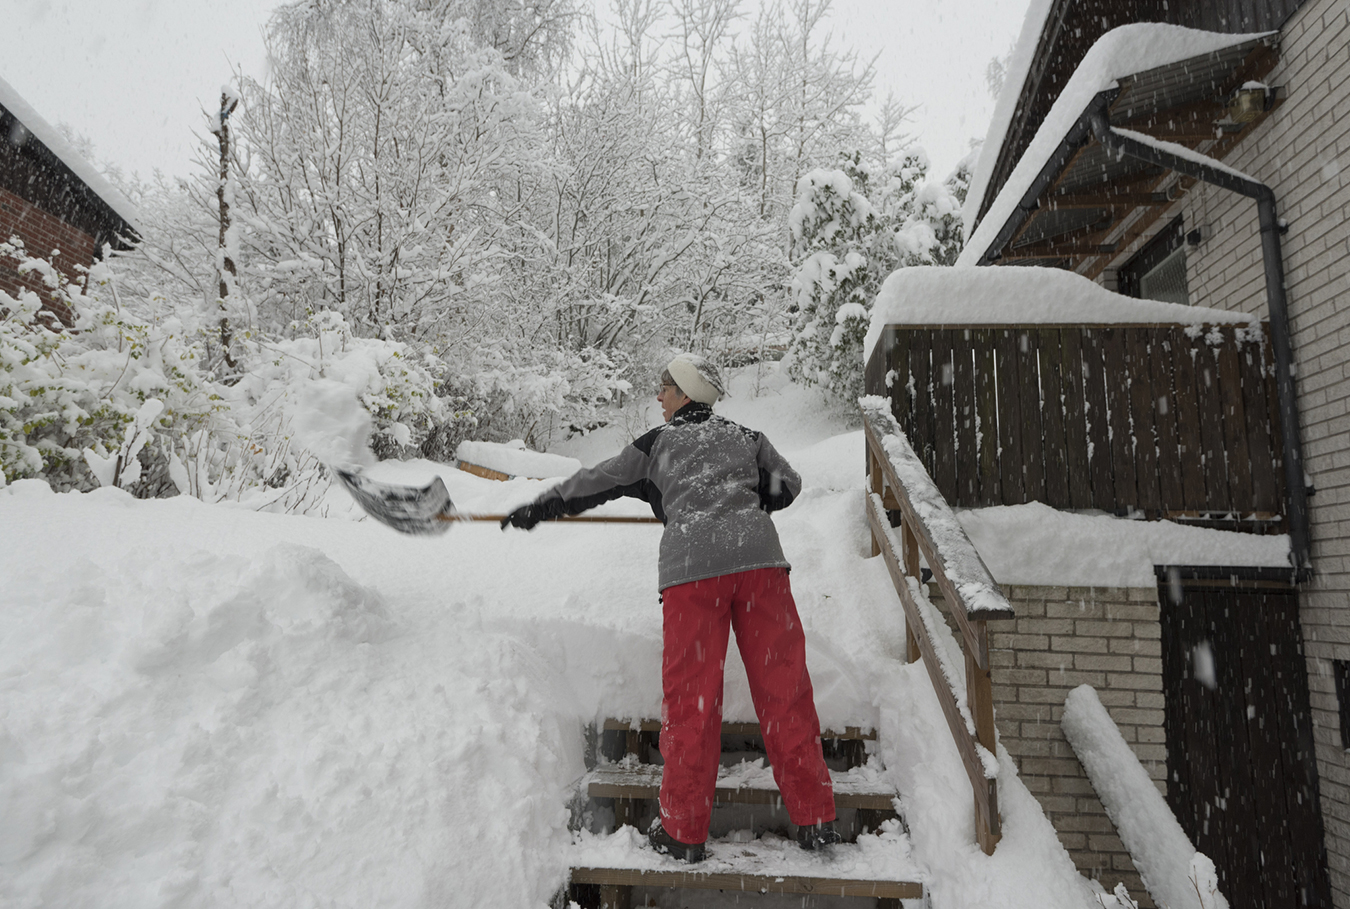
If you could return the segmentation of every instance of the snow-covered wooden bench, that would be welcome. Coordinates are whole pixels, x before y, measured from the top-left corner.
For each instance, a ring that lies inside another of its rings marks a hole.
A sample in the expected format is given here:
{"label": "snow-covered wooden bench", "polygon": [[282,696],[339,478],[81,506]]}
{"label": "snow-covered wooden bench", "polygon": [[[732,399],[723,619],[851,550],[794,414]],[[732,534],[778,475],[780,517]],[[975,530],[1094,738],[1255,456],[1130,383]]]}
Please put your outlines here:
{"label": "snow-covered wooden bench", "polygon": [[458,469],[484,478],[503,481],[519,477],[531,479],[546,479],[570,476],[582,467],[581,462],[573,458],[527,449],[523,441],[515,440],[508,443],[473,441],[462,441],[455,452]]}

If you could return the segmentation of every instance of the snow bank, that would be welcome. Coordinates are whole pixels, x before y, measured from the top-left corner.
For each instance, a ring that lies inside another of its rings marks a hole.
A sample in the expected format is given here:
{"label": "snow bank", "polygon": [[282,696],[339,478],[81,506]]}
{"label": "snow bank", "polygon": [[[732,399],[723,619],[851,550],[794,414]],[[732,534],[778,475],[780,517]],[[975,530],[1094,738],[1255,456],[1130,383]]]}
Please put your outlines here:
{"label": "snow bank", "polygon": [[574,458],[553,454],[538,452],[527,449],[523,440],[515,440],[508,443],[498,443],[479,441],[462,441],[456,452],[457,460],[493,470],[510,475],[537,479],[567,477],[581,469],[581,462]]}
{"label": "snow bank", "polygon": [[[32,108],[9,83],[0,77],[0,105],[10,112],[24,129],[44,145],[115,212],[136,230],[140,230],[138,209],[119,191],[112,186],[93,165],[87,161],[66,141],[64,137]],[[13,143],[18,145],[19,134],[6,137]]]}
{"label": "snow bank", "polygon": [[876,297],[864,346],[864,363],[869,357],[885,325],[1042,324],[1180,324],[1251,323],[1253,316],[1203,307],[1132,298],[1115,293],[1080,275],[1062,269],[1043,267],[976,267],[972,265],[951,267],[922,266],[899,269],[887,278]]}
{"label": "snow bank", "polygon": [[1156,587],[1155,565],[1230,565],[1283,568],[1289,566],[1289,539],[1287,535],[1258,535],[1184,526],[1168,521],[1136,521],[1104,515],[1088,515],[1059,511],[1039,502],[1021,505],[965,510],[957,513],[963,527],[999,584],[1111,587]]}
{"label": "snow bank", "polygon": [[[1241,44],[1263,36],[1259,34],[1222,34],[1163,24],[1137,23],[1114,28],[1096,41],[1066,84],[1046,118],[960,255],[956,265],[974,265],[980,260],[1054,151],[1097,93],[1115,86],[1120,78]],[[996,156],[1003,137],[992,140],[994,123],[968,196],[966,212],[974,215],[987,191],[994,161],[988,162],[989,174],[985,174],[985,153]]]}
{"label": "snow bank", "polygon": [[1228,909],[1228,902],[1218,890],[1213,861],[1195,850],[1153,782],[1119,732],[1093,688],[1082,684],[1067,695],[1061,726],[1138,869],[1145,886],[1158,904],[1173,909]]}
{"label": "snow bank", "polygon": [[[600,718],[658,715],[661,613],[655,589],[659,525],[544,525],[525,533],[466,523],[437,538],[407,538],[370,521],[326,520],[206,504],[195,499],[137,500],[117,489],[59,495],[31,479],[0,491],[0,818],[0,905],[84,907],[254,906],[545,907],[563,880],[573,843],[567,806],[584,771],[583,726]],[[1004,753],[999,755],[1004,840],[991,858],[976,848],[970,786],[923,666],[904,666],[904,621],[886,568],[869,554],[863,505],[861,435],[843,435],[808,392],[766,376],[766,398],[738,394],[732,416],[769,433],[808,484],[792,507],[773,516],[789,560],[821,722],[827,727],[874,726],[882,734],[871,768],[897,787],[912,835],[910,860],[924,869],[936,909],[998,904],[1003,909],[1079,909],[1094,905],[1090,891]],[[422,483],[438,472],[466,511],[498,512],[539,495],[546,481],[490,481],[432,462],[384,462],[370,469],[379,480]],[[729,721],[754,719],[743,667],[734,647],[728,654],[724,714]],[[903,858],[901,841],[885,835],[867,843],[878,863]],[[634,500],[604,508],[646,508]]]}

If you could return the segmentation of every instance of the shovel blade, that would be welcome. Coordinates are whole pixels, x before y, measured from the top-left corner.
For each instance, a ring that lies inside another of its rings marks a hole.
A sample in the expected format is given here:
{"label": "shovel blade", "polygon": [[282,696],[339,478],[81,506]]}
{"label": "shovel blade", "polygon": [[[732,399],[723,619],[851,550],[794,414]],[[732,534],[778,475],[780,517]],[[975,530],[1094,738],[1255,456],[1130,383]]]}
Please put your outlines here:
{"label": "shovel blade", "polygon": [[437,477],[430,483],[421,487],[407,486],[377,481],[359,472],[336,468],[335,473],[344,487],[367,514],[376,520],[402,533],[416,535],[438,535],[444,533],[456,518],[454,506],[441,478]]}

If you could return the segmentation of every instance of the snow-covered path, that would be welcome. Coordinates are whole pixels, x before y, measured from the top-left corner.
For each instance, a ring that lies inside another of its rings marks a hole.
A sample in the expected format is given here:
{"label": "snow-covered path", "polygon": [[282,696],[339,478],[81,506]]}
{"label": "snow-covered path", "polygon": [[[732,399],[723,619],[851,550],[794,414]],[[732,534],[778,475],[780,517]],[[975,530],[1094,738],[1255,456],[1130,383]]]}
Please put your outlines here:
{"label": "snow-covered path", "polygon": [[[409,539],[370,522],[261,514],[189,500],[136,501],[116,491],[58,496],[33,481],[0,492],[0,905],[81,907],[234,906],[540,907],[564,879],[570,789],[583,771],[583,724],[605,717],[658,713],[660,614],[654,587],[658,527],[558,525],[504,534],[493,524],[459,525],[438,539]],[[780,388],[757,400],[743,391],[718,409],[767,433],[805,476],[804,495],[776,520],[790,561],[823,725],[880,726],[884,765],[904,797],[918,863],[927,869],[934,907],[1094,905],[1030,795],[1003,770],[1005,840],[992,858],[975,849],[969,788],[922,668],[903,665],[903,620],[883,565],[866,557],[861,433],[840,431],[804,391]],[[497,510],[535,495],[539,482],[494,483],[449,470],[443,473],[456,503],[469,510]],[[754,719],[734,648],[728,665],[727,719]],[[385,464],[384,477],[424,478],[431,464]]]}

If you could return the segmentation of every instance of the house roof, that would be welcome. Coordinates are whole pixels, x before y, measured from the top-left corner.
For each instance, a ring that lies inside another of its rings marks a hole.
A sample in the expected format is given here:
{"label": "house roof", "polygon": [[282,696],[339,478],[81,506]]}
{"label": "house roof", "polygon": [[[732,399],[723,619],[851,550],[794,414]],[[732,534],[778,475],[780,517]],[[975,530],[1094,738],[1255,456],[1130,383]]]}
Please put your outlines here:
{"label": "house roof", "polygon": [[964,211],[968,232],[976,227],[1028,147],[1061,92],[1092,45],[1109,30],[1128,23],[1165,23],[1199,30],[1229,34],[1256,34],[1278,29],[1307,0],[1264,0],[1260,4],[1244,0],[1031,0],[1022,33],[1012,55],[1006,79],[974,172]]}
{"label": "house roof", "polygon": [[1236,124],[1227,117],[1226,102],[1235,89],[1268,73],[1276,61],[1275,34],[1228,35],[1154,23],[1139,23],[1114,29],[1101,37],[1083,58],[966,245],[958,264],[1021,263],[1069,267],[1093,278],[1146,231],[1189,187],[1191,182],[1159,168],[1109,153],[1093,139],[1086,118],[1094,110],[1104,110],[1112,124],[1219,159],[1251,132],[1253,124]]}
{"label": "house roof", "polygon": [[70,145],[57,129],[53,127],[32,108],[7,81],[0,77],[0,120],[11,120],[3,137],[12,145],[31,148],[30,143],[37,142],[56,165],[65,170],[88,189],[91,205],[104,210],[105,219],[112,222],[116,233],[124,234],[139,233],[137,208]]}

